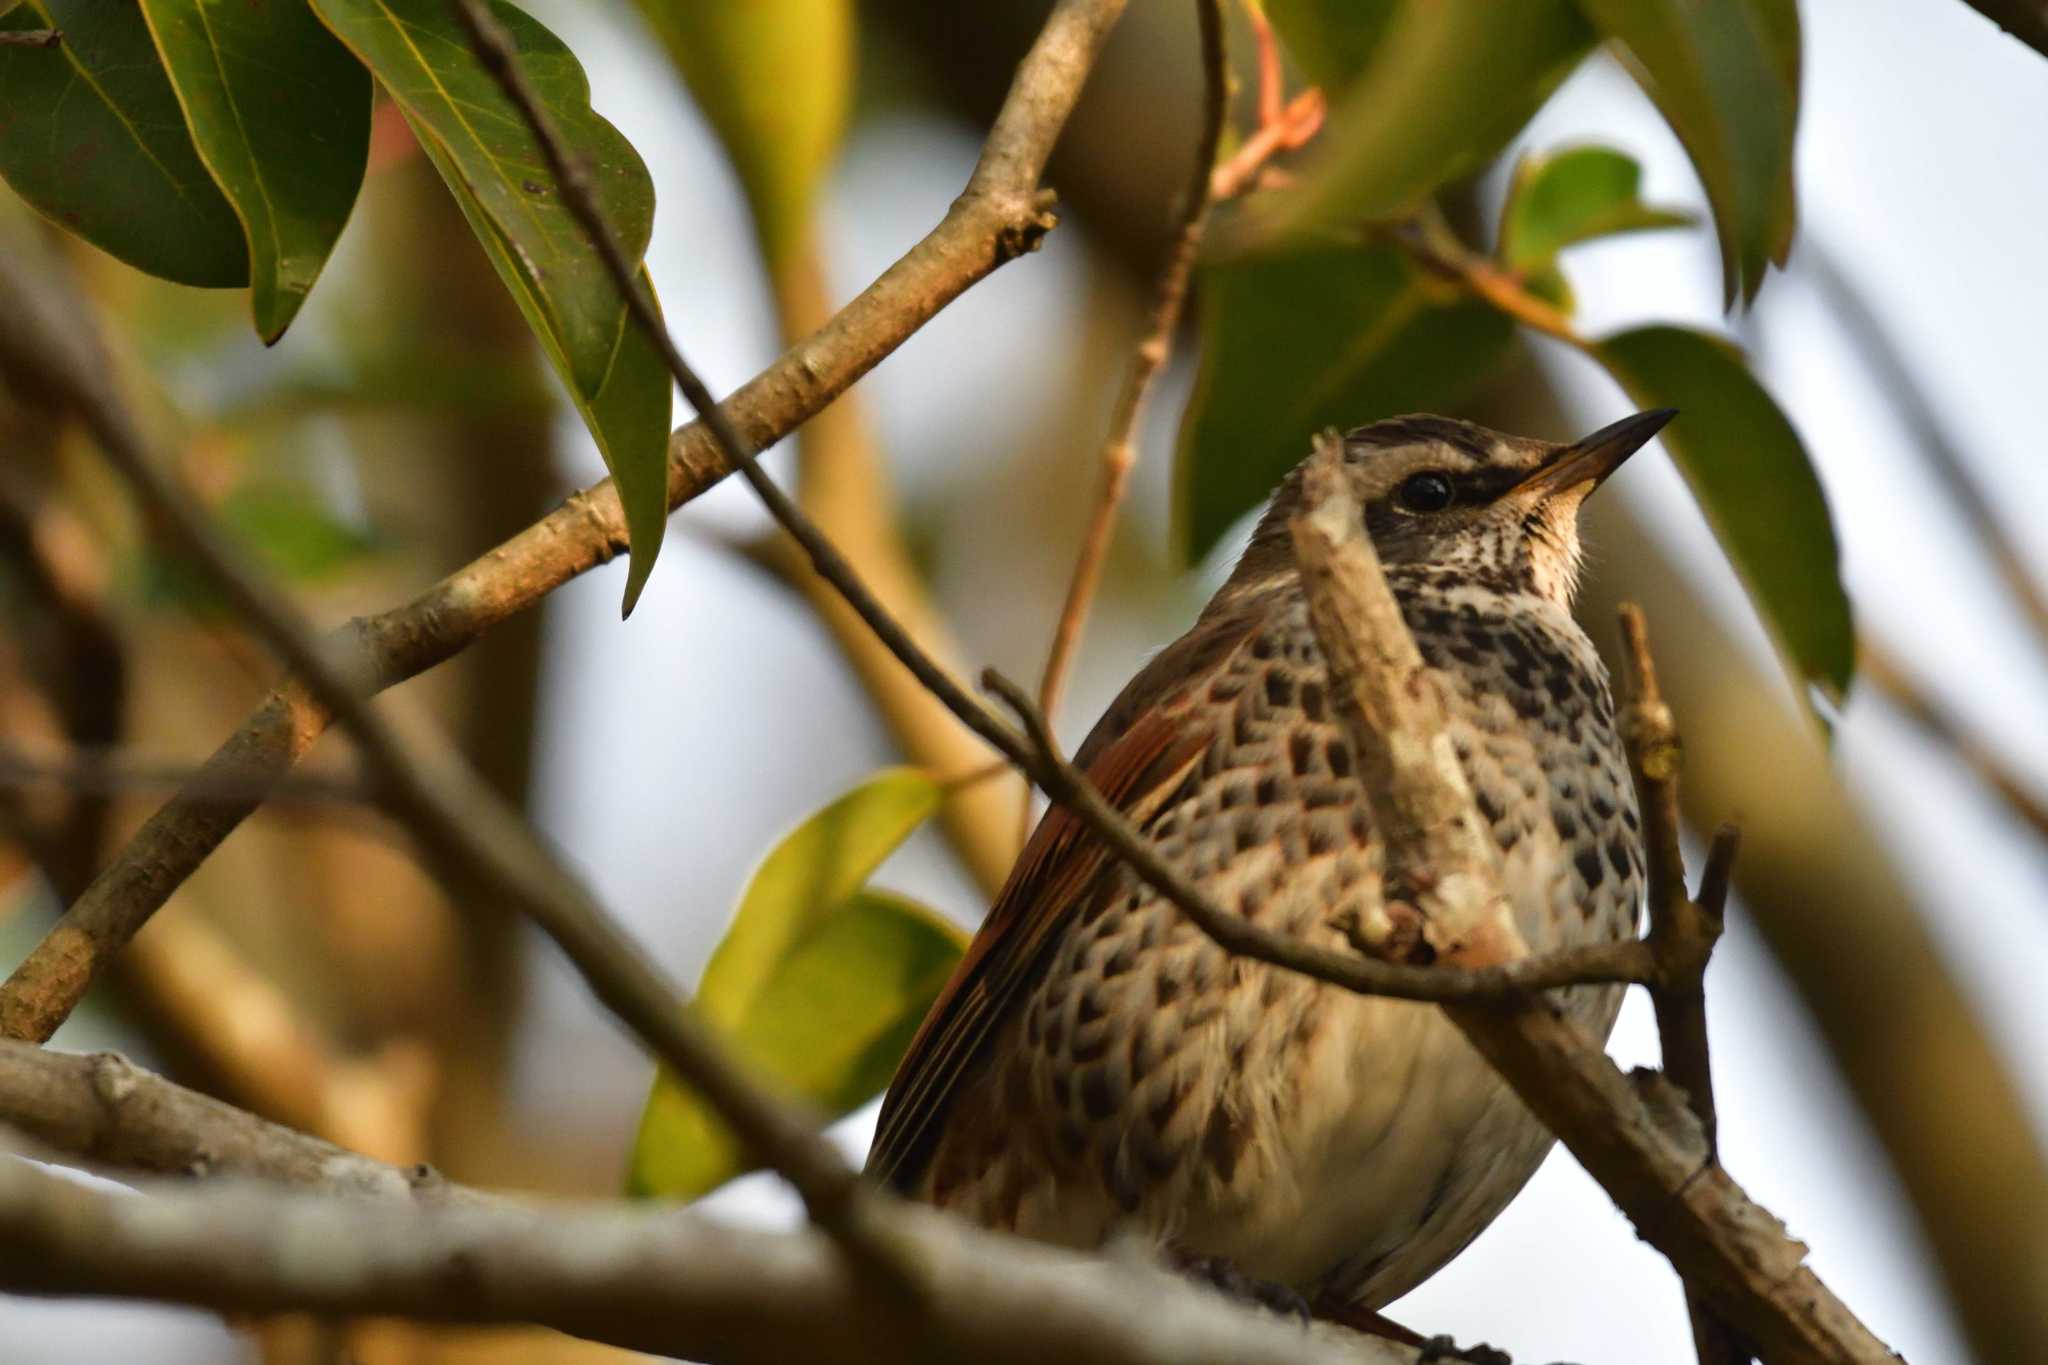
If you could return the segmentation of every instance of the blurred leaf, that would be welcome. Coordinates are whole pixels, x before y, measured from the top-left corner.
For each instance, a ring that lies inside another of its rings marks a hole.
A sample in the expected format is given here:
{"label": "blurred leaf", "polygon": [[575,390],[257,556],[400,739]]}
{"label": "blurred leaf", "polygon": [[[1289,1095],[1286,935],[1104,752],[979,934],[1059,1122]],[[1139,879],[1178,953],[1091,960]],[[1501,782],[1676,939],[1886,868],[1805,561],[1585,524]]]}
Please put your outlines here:
{"label": "blurred leaf", "polygon": [[746,191],[760,240],[771,270],[779,270],[810,230],[818,192],[840,146],[850,101],[854,51],[854,15],[851,0],[748,0],[744,3],[706,3],[702,0],[634,0],[683,76],[696,103],[719,134]]}
{"label": "blurred leaf", "polygon": [[1515,170],[1502,215],[1498,255],[1507,267],[1531,275],[1551,269],[1560,250],[1596,237],[1639,230],[1690,226],[1696,221],[1690,213],[1646,206],[1639,197],[1641,169],[1633,158],[1607,147],[1587,146],[1525,157]]}
{"label": "blurred leaf", "polygon": [[291,321],[324,264],[353,206],[367,163],[372,85],[367,72],[313,15],[305,0],[272,0],[255,5],[209,3],[205,0],[142,0],[141,7],[201,157],[246,230],[256,330],[266,343],[275,343]]}
{"label": "blurred leaf", "polygon": [[1402,412],[1451,408],[1480,383],[1503,356],[1514,329],[1510,321],[1455,286],[1424,275],[1394,246],[1377,245],[1217,263],[1202,270],[1202,352],[1195,390],[1182,424],[1175,472],[1175,516],[1181,544],[1190,561],[1208,552],[1236,519],[1267,497],[1285,473],[1308,454],[1314,433],[1328,426],[1348,428]]}
{"label": "blurred leaf", "polygon": [[1709,5],[1693,0],[1577,0],[1589,18],[1620,45],[1622,56],[1686,147],[1714,210],[1724,265],[1724,302],[1753,300],[1769,262],[1785,263],[1796,224],[1793,147],[1799,113],[1800,27],[1794,0],[1731,0]]}
{"label": "blurred leaf", "polygon": [[1802,702],[1811,705],[1810,687],[1838,706],[1846,696],[1854,670],[1855,632],[1849,600],[1840,579],[1838,549],[1825,496],[1799,436],[1779,407],[1753,376],[1740,350],[1718,337],[1686,328],[1658,324],[1602,339],[1592,351],[1640,406],[1676,406],[1682,414],[1661,436],[1748,591],[1793,677]]}
{"label": "blurred leaf", "polygon": [[1265,0],[1264,10],[1292,59],[1307,77],[1330,94],[1340,91],[1364,70],[1400,4],[1400,0]]}
{"label": "blurred leaf", "polygon": [[[623,605],[630,611],[658,553],[666,523],[666,454],[671,405],[670,378],[658,352],[631,319],[599,256],[568,208],[522,115],[479,63],[445,0],[312,0],[316,12],[387,88],[442,176],[570,391],[617,483],[629,530],[632,557]],[[651,233],[655,193],[644,164],[627,139],[589,106],[589,84],[576,58],[554,35],[512,5],[493,0],[492,11],[510,33],[529,81],[567,145],[589,169],[598,200],[630,260],[642,257]]]}
{"label": "blurred leaf", "polygon": [[[878,1093],[965,946],[962,931],[906,900],[861,887],[874,870],[940,804],[941,787],[918,769],[886,770],[813,815],[774,848],[751,879],[732,924],[708,964],[692,1008],[764,1073],[836,1117]],[[657,1077],[630,1160],[629,1186],[634,1193],[691,1199],[747,1169],[722,1123],[665,1073]]]}
{"label": "blurred leaf", "polygon": [[199,158],[138,6],[106,0],[27,0],[0,19],[0,30],[63,29],[64,42],[49,48],[0,46],[0,176],[49,219],[140,270],[188,285],[237,288],[249,280],[248,253],[241,223]]}
{"label": "blurred leaf", "polygon": [[[227,537],[275,575],[290,584],[316,584],[350,567],[382,548],[375,536],[337,516],[312,490],[292,482],[258,478],[239,483],[212,509],[213,519]],[[227,611],[210,574],[182,556],[149,545],[143,548],[133,571],[133,588],[143,601],[159,606],[174,606],[209,618]]]}
{"label": "blurred leaf", "polygon": [[1448,180],[1480,168],[1510,140],[1589,51],[1596,35],[1568,0],[1401,0],[1363,71],[1333,105],[1324,128],[1302,162],[1299,186],[1254,196],[1231,236],[1232,250],[1272,249],[1368,220],[1393,218],[1413,209]]}

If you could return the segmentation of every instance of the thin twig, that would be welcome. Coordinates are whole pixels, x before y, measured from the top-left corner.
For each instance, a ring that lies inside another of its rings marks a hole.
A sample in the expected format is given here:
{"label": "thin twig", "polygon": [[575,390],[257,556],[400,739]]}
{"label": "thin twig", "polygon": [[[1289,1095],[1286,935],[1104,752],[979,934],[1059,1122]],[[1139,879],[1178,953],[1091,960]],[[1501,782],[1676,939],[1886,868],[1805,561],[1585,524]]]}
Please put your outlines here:
{"label": "thin twig", "polygon": [[0,47],[13,46],[35,48],[46,48],[60,45],[63,41],[63,31],[54,29],[37,30],[16,30],[0,31]]}
{"label": "thin twig", "polygon": [[2007,808],[2038,835],[2048,839],[2048,801],[1993,748],[1975,736],[1966,724],[1909,672],[1899,660],[1866,626],[1859,634],[1858,679],[1873,686],[1930,736],[1942,744],[2002,800]]}
{"label": "thin twig", "polygon": [[[1095,595],[1098,590],[1118,512],[1138,455],[1137,436],[1153,383],[1170,357],[1211,203],[1211,175],[1228,117],[1230,89],[1221,0],[1197,0],[1205,90],[1204,111],[1189,182],[1183,191],[1181,221],[1156,278],[1148,324],[1132,354],[1098,459],[1099,473],[1096,496],[1042,675],[1037,704],[1046,716],[1054,716]],[[1028,788],[1021,806],[1026,826],[1032,810]]]}
{"label": "thin twig", "polygon": [[[215,533],[203,509],[171,475],[116,393],[86,306],[51,269],[34,278],[11,253],[0,260],[0,367],[20,389],[79,420],[127,484],[161,534],[204,568],[231,605],[260,633],[323,706],[346,724],[386,803],[433,853],[458,867],[499,900],[529,916],[559,945],[598,999],[703,1095],[760,1163],[788,1177],[819,1218],[831,1222],[849,1211],[857,1179],[810,1121],[759,1090],[712,1036],[680,1007],[684,995],[539,841],[505,801],[452,756],[430,767],[363,698],[360,683],[326,652],[293,606]],[[0,1033],[42,1041],[61,1019],[38,986],[54,975],[61,999],[99,953],[67,937],[60,923],[0,991]]]}
{"label": "thin twig", "polygon": [[1822,302],[1834,316],[1878,388],[1897,413],[1913,447],[1970,528],[1972,542],[1986,553],[2033,631],[2037,644],[2048,649],[2048,593],[2006,526],[2006,519],[1994,508],[1913,365],[1907,360],[1867,296],[1826,245],[1807,234],[1801,242],[1798,267],[1809,274]]}
{"label": "thin twig", "polygon": [[1320,88],[1311,87],[1283,103],[1284,72],[1279,44],[1259,0],[1247,0],[1243,8],[1253,33],[1258,72],[1257,111],[1259,126],[1227,160],[1213,166],[1208,191],[1216,203],[1232,199],[1256,183],[1275,155],[1305,146],[1322,127],[1328,105]]}
{"label": "thin twig", "polygon": [[[1723,908],[1739,837],[1733,826],[1724,826],[1715,836],[1698,902],[1686,893],[1677,784],[1683,750],[1674,716],[1659,687],[1644,614],[1634,603],[1624,603],[1618,612],[1623,638],[1623,700],[1619,718],[1641,813],[1646,850],[1650,941],[1657,961],[1657,976],[1649,988],[1661,1044],[1664,1074],[1684,1093],[1700,1125],[1709,1161],[1718,1159],[1716,1106],[1712,1083],[1703,976],[1723,927]],[[1688,1285],[1687,1302],[1699,1365],[1748,1365],[1754,1354],[1747,1342],[1705,1298]]]}

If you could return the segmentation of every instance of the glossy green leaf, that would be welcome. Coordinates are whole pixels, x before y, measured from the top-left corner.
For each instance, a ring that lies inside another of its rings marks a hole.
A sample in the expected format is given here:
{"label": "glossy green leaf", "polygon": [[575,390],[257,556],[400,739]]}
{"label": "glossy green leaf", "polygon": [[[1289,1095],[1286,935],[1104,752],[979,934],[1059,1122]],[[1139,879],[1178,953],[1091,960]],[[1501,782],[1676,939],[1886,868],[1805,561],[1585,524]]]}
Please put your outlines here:
{"label": "glossy green leaf", "polygon": [[1347,428],[1403,412],[1452,408],[1484,379],[1506,351],[1513,324],[1456,287],[1424,275],[1394,246],[1333,249],[1217,263],[1202,270],[1202,352],[1196,387],[1180,432],[1175,479],[1175,513],[1181,541],[1190,560],[1205,554],[1239,517],[1266,498],[1285,473],[1309,453],[1312,436],[1325,427]]}
{"label": "glossy green leaf", "polygon": [[267,344],[280,338],[324,265],[355,202],[367,165],[372,84],[366,71],[316,18],[305,0],[272,0],[255,5],[207,0],[142,0],[141,8],[199,154],[238,216],[246,233],[255,328]]}
{"label": "glossy green leaf", "polygon": [[1498,253],[1503,263],[1520,272],[1533,273],[1551,269],[1560,250],[1596,237],[1641,230],[1690,226],[1696,220],[1686,212],[1647,206],[1639,197],[1641,171],[1634,159],[1609,147],[1583,146],[1525,158],[1516,168],[1502,214]]}
{"label": "glossy green leaf", "polygon": [[765,255],[772,269],[781,267],[800,246],[813,221],[818,192],[838,152],[850,104],[854,58],[854,14],[851,0],[748,0],[744,3],[707,3],[703,0],[634,0],[686,81],[694,100],[717,131],[745,189]]}
{"label": "glossy green leaf", "polygon": [[1753,300],[1769,262],[1785,263],[1796,224],[1793,151],[1799,111],[1800,27],[1794,0],[1725,0],[1711,5],[1692,0],[1577,0],[1587,16],[1618,44],[1624,59],[1686,147],[1713,207],[1722,251],[1726,302]]}
{"label": "glossy green leaf", "polygon": [[[902,1050],[965,946],[962,931],[906,900],[862,887],[882,861],[940,805],[940,786],[919,770],[900,768],[882,772],[809,818],[775,847],[754,874],[725,936],[712,956],[691,1007],[768,1077],[836,1117],[868,1100],[885,1085]],[[721,1123],[693,1096],[664,1074],[657,1078],[631,1158],[629,1184],[635,1193],[685,1198],[700,1194],[746,1169]]]}
{"label": "glossy green leaf", "polygon": [[1265,0],[1264,11],[1286,50],[1305,75],[1331,95],[1342,90],[1365,69],[1396,12],[1402,7],[1402,0]]}
{"label": "glossy green leaf", "polygon": [[[632,549],[624,606],[629,612],[654,563],[666,525],[666,457],[671,401],[669,376],[653,343],[634,325],[597,252],[567,206],[523,117],[479,63],[445,0],[312,0],[315,11],[389,91],[442,176],[570,391],[618,486]],[[639,260],[651,235],[654,196],[651,178],[632,144],[590,106],[588,80],[574,56],[553,34],[504,0],[493,0],[493,12],[510,33],[529,81],[561,135],[590,171],[599,202],[630,258]]]}
{"label": "glossy green leaf", "polygon": [[1232,252],[1278,247],[1410,211],[1448,180],[1480,168],[1504,147],[1593,46],[1594,32],[1568,0],[1402,0],[1373,49],[1367,66],[1332,107],[1324,128],[1304,158],[1297,187],[1255,196],[1225,245]]}
{"label": "glossy green leaf", "polygon": [[142,271],[192,286],[235,287],[249,282],[248,253],[240,221],[198,156],[138,6],[106,0],[27,0],[0,19],[0,30],[63,29],[65,40],[53,47],[0,46],[0,175],[45,217]]}
{"label": "glossy green leaf", "polygon": [[1599,341],[1593,352],[1641,407],[1674,406],[1682,413],[1661,435],[1757,608],[1806,702],[1809,686],[1838,706],[1848,692],[1854,669],[1855,633],[1850,604],[1840,579],[1838,547],[1825,496],[1799,436],[1777,404],[1753,376],[1740,350],[1716,335],[1661,324],[1628,331]]}

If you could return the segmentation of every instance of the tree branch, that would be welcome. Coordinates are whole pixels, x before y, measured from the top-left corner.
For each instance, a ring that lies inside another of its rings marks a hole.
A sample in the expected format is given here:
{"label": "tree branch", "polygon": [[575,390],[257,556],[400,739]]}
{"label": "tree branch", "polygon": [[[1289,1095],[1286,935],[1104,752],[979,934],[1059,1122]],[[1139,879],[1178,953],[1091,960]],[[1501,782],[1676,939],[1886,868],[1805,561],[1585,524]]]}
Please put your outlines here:
{"label": "tree branch", "polygon": [[13,1040],[0,1040],[0,1123],[56,1149],[110,1165],[168,1175],[193,1176],[231,1175],[266,1179],[338,1195],[399,1199],[405,1202],[481,1205],[491,1198],[444,1181],[428,1167],[388,1165],[163,1079],[114,1053],[68,1054]]}
{"label": "tree branch", "polygon": [[[1718,1161],[1716,1108],[1711,1075],[1704,986],[1705,970],[1722,931],[1724,903],[1739,836],[1731,824],[1716,833],[1698,902],[1686,894],[1677,785],[1682,749],[1675,719],[1660,690],[1643,612],[1630,602],[1618,612],[1623,636],[1623,701],[1619,718],[1642,818],[1647,857],[1649,937],[1659,968],[1649,988],[1661,1043],[1664,1074],[1684,1092],[1700,1127],[1710,1161]],[[1686,1296],[1699,1365],[1749,1365],[1754,1350],[1690,1284]]]}
{"label": "tree branch", "polygon": [[[1593,1042],[1544,1002],[1526,999],[1491,1005],[1449,1003],[1445,1013],[1591,1173],[1649,1242],[1665,1254],[1686,1282],[1757,1342],[1774,1362],[1864,1363],[1889,1359],[1891,1354],[1803,1264],[1804,1250],[1715,1163],[1703,1133],[1676,1090],[1654,1074],[1625,1077]],[[1306,477],[1304,507],[1291,526],[1310,598],[1311,617],[1331,672],[1331,692],[1361,763],[1381,761],[1385,793],[1388,845],[1387,866],[1416,868],[1436,892],[1426,909],[1448,934],[1460,935],[1465,924],[1489,925],[1501,900],[1497,852],[1462,833],[1482,828],[1459,769],[1434,757],[1441,731],[1425,728],[1434,722],[1416,649],[1382,575],[1359,508],[1342,477],[1342,441],[1324,437]]]}
{"label": "tree branch", "polygon": [[0,1153],[0,1286],[8,1291],[160,1299],[234,1312],[309,1310],[339,1315],[392,1314],[454,1322],[534,1322],[619,1346],[726,1365],[907,1361],[1069,1362],[1114,1365],[1413,1365],[1415,1350],[1324,1325],[1312,1329],[1235,1303],[1138,1259],[1104,1260],[983,1232],[928,1209],[894,1203],[871,1210],[876,1231],[914,1262],[932,1293],[916,1306],[878,1292],[833,1240],[809,1230],[788,1234],[749,1231],[658,1206],[538,1206],[449,1184],[425,1167],[401,1168],[370,1161],[165,1082],[110,1055],[71,1056],[0,1042],[0,1119],[44,1143],[150,1169],[263,1176],[301,1189],[222,1178],[195,1189],[153,1183],[141,1197],[79,1186]]}

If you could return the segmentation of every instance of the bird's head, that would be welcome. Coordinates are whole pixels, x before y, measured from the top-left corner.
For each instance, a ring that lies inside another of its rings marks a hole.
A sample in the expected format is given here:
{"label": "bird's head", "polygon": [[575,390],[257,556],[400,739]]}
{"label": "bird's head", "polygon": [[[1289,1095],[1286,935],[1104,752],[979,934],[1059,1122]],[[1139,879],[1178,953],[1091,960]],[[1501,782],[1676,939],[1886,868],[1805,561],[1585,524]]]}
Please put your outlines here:
{"label": "bird's head", "polygon": [[[1434,565],[1504,591],[1531,591],[1568,607],[1577,584],[1580,553],[1576,515],[1586,496],[1677,414],[1658,408],[1622,419],[1577,442],[1563,444],[1505,435],[1466,421],[1427,415],[1395,417],[1355,429],[1344,438],[1345,464],[1376,550],[1385,565]],[[1299,468],[1284,480],[1232,579],[1245,587],[1293,567],[1288,521],[1300,507],[1301,483]]]}

